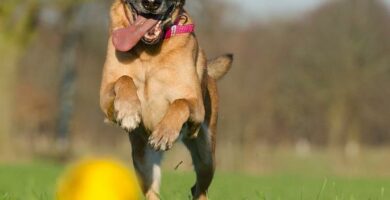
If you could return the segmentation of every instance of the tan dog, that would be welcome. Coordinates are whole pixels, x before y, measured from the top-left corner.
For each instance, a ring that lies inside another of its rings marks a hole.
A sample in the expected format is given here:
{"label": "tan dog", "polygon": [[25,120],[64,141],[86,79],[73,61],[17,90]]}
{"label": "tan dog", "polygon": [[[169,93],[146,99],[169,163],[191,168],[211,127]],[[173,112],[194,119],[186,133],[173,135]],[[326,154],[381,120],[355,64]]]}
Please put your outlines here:
{"label": "tan dog", "polygon": [[163,40],[162,34],[171,27],[174,20],[180,25],[192,24],[192,20],[182,8],[184,0],[116,0],[112,6],[110,36],[106,61],[104,67],[100,96],[101,107],[108,120],[118,124],[129,133],[132,146],[132,152],[134,165],[141,182],[143,192],[148,200],[159,199],[160,173],[160,164],[163,151],[170,149],[175,141],[180,137],[191,153],[197,177],[196,183],[192,189],[193,199],[207,199],[206,193],[214,175],[215,167],[215,160],[214,156],[216,139],[216,129],[218,106],[218,99],[216,81],[227,73],[232,63],[232,55],[222,56],[208,62],[203,51],[199,48],[195,35],[191,33],[179,34]]}

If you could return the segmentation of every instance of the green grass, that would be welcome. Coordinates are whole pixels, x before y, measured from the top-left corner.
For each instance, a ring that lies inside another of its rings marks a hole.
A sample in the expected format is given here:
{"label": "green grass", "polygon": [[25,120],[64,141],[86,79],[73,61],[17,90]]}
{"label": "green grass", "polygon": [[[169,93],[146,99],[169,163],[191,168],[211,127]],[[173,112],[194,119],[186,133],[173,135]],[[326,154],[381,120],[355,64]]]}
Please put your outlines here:
{"label": "green grass", "polygon": [[[218,173],[215,178],[209,194],[210,200],[320,200],[386,200],[390,199],[390,178],[354,178],[330,176],[326,177],[310,174],[310,175],[282,173],[260,176],[253,176],[234,173]],[[54,190],[57,176],[64,170],[62,166],[51,164],[30,164],[26,165],[0,165],[0,200],[40,200],[53,199]],[[189,199],[189,189],[192,185],[194,181],[194,175],[189,172],[165,172],[163,178],[162,194],[161,195],[163,200],[181,200]]]}
{"label": "green grass", "polygon": [[55,165],[47,164],[32,164],[28,165],[0,165],[0,200],[40,200],[53,199],[53,191],[55,187],[56,178],[60,173],[63,168]]}

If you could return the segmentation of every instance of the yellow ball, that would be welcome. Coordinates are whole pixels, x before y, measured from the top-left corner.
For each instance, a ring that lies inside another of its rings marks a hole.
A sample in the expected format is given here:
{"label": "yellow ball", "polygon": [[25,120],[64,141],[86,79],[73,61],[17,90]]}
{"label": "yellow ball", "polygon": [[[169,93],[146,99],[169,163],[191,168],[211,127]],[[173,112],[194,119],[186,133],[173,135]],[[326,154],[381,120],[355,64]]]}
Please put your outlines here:
{"label": "yellow ball", "polygon": [[108,159],[88,159],[80,162],[69,168],[67,172],[60,178],[57,190],[56,197],[57,200],[140,200],[140,193],[137,181],[135,175],[119,162]]}

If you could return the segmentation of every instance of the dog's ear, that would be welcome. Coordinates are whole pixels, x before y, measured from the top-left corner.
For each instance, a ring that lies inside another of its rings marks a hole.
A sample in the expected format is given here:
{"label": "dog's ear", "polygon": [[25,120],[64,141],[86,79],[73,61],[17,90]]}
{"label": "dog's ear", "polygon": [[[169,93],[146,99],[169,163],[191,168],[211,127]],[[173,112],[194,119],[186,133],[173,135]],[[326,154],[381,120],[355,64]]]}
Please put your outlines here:
{"label": "dog's ear", "polygon": [[225,54],[227,55],[220,56],[216,58],[209,60],[207,64],[208,74],[211,77],[217,80],[223,77],[228,72],[232,65],[233,59],[233,55],[231,54]]}

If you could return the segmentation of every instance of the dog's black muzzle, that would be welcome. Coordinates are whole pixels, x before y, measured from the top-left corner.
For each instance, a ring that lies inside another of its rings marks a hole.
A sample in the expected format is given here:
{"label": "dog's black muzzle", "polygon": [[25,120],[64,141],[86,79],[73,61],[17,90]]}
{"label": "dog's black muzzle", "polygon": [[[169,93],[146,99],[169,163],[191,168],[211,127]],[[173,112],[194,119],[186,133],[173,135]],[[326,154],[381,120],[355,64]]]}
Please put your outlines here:
{"label": "dog's black muzzle", "polygon": [[[173,23],[172,16],[174,12],[177,8],[181,9],[184,4],[185,0],[123,0],[133,12],[133,18],[135,19],[137,15],[141,15],[146,18],[152,18],[162,22],[161,26],[163,31],[168,27],[170,27]],[[157,41],[150,42],[142,38],[142,42],[148,45],[153,45],[159,42],[161,40],[155,40]]]}
{"label": "dog's black muzzle", "polygon": [[139,15],[141,15],[145,17],[151,17],[155,18],[159,16],[161,18],[165,17],[169,17],[173,12],[175,9],[184,5],[185,0],[124,0],[127,4],[134,11]]}
{"label": "dog's black muzzle", "polygon": [[142,0],[142,2],[141,3],[144,9],[149,11],[152,12],[156,11],[157,10],[161,7],[162,3],[162,0]]}

